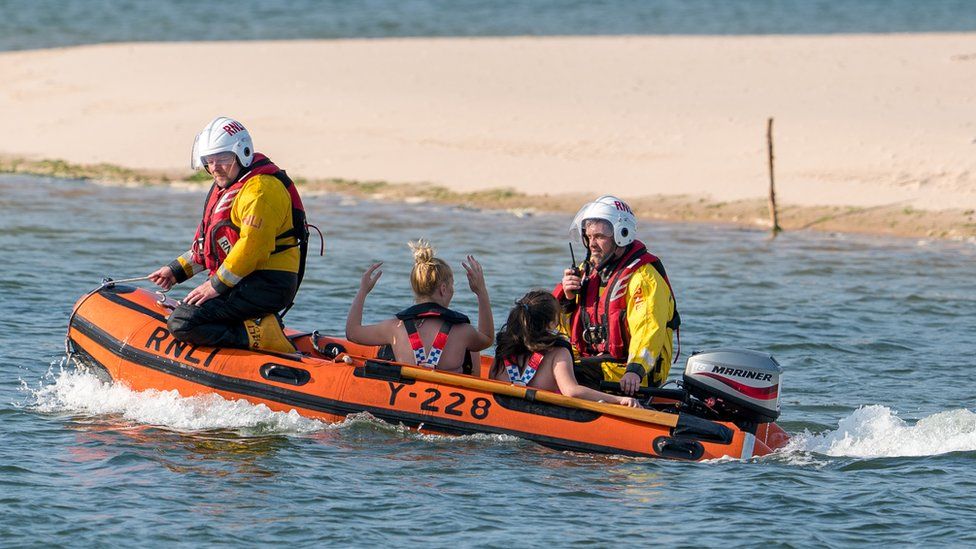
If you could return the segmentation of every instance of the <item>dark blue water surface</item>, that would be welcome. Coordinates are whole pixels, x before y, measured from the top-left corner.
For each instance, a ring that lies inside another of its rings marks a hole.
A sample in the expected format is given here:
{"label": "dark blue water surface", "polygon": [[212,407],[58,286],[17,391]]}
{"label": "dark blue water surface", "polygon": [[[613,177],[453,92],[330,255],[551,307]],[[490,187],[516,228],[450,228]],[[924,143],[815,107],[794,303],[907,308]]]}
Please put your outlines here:
{"label": "dark blue water surface", "polygon": [[734,34],[778,34],[967,31],[976,29],[976,4],[970,0],[751,0],[446,0],[239,0],[231,3],[214,0],[174,0],[151,2],[136,0],[0,0],[0,50],[23,49],[119,41],[164,41],[435,36]]}
{"label": "dark blue water surface", "polygon": [[[83,182],[0,175],[0,240],[6,259],[0,281],[0,395],[0,539],[5,546],[258,545],[331,546],[503,546],[653,544],[667,546],[973,545],[976,444],[976,309],[974,244],[789,232],[772,242],[759,231],[706,225],[641,224],[638,232],[667,263],[684,318],[682,361],[671,374],[678,376],[689,349],[734,346],[771,351],[786,368],[781,423],[795,438],[781,453],[747,462],[682,463],[558,452],[516,439],[496,436],[446,437],[420,435],[362,416],[334,426],[220,397],[183,399],[172,393],[136,393],[60,366],[65,325],[72,303],[107,275],[119,278],[144,275],[187,247],[204,192],[155,187],[118,188]],[[308,211],[327,234],[327,257],[313,258],[289,325],[338,333],[362,270],[374,259],[386,260],[385,274],[367,302],[367,321],[383,318],[409,303],[407,239],[426,236],[455,268],[469,252],[483,261],[497,319],[528,288],[552,285],[566,263],[567,215],[535,215],[306,196]],[[455,306],[473,315],[475,301],[460,280]]]}

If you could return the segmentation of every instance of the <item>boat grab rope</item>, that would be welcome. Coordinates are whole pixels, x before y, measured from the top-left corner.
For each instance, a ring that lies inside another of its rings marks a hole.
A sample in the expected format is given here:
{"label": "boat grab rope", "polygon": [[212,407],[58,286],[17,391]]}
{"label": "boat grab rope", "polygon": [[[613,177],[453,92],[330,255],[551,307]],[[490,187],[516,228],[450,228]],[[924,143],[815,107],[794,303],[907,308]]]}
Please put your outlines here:
{"label": "boat grab rope", "polygon": [[[66,358],[70,360],[75,351],[70,339],[70,331],[73,320],[77,312],[88,298],[106,288],[111,288],[117,284],[144,281],[149,280],[149,276],[138,277],[115,280],[108,277],[102,279],[102,283],[83,297],[72,311],[69,317],[67,331],[65,338],[65,346]],[[161,295],[161,299],[165,298],[164,294],[170,290],[163,290],[155,292]]]}

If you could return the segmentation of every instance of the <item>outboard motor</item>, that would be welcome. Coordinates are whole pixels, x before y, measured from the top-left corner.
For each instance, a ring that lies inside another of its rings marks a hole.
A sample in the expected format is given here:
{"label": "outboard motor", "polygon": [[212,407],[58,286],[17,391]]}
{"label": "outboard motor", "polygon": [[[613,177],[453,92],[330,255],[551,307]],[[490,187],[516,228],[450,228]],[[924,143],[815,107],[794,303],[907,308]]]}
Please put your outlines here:
{"label": "outboard motor", "polygon": [[718,349],[716,350],[695,352],[689,357],[683,377],[683,386],[689,394],[700,400],[719,415],[721,420],[730,421],[742,420],[760,423],[774,422],[780,414],[779,392],[782,368],[771,355],[755,351],[735,349]]}

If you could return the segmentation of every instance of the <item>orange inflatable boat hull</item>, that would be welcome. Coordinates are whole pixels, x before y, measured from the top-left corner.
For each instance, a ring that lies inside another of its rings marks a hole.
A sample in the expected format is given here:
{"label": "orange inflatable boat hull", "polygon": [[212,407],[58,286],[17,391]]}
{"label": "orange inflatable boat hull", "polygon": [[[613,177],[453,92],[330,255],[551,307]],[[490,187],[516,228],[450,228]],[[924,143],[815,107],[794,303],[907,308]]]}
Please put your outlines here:
{"label": "orange inflatable boat hull", "polygon": [[684,413],[632,409],[610,404],[590,402],[477,377],[434,371],[377,359],[379,348],[355,345],[341,339],[310,334],[289,334],[302,354],[284,355],[237,349],[198,347],[175,340],[166,328],[167,310],[150,291],[124,286],[107,287],[78,301],[69,326],[69,350],[75,362],[136,390],[175,390],[184,396],[216,393],[228,399],[244,399],[280,411],[294,410],[307,417],[338,423],[350,414],[366,412],[382,420],[428,432],[448,434],[494,433],[518,436],[556,449],[701,461],[725,456],[745,459],[766,454],[785,445],[789,436],[773,423],[740,425],[709,421]]}

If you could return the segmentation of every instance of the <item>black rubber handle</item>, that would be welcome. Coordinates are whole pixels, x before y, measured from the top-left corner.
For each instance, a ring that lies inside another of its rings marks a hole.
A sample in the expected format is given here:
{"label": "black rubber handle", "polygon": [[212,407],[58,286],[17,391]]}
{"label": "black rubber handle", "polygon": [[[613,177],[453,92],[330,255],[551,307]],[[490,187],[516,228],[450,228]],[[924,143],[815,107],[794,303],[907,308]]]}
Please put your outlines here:
{"label": "black rubber handle", "polygon": [[[669,389],[642,387],[636,392],[640,395],[646,397],[655,397],[666,398],[681,401],[685,401],[688,396],[687,392],[683,389]],[[600,390],[622,393],[619,382],[602,381],[600,384]]]}

